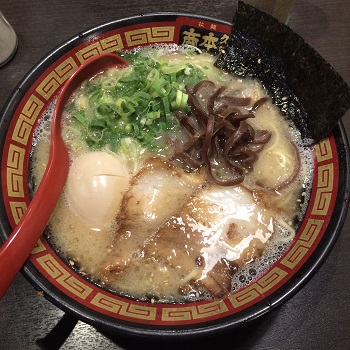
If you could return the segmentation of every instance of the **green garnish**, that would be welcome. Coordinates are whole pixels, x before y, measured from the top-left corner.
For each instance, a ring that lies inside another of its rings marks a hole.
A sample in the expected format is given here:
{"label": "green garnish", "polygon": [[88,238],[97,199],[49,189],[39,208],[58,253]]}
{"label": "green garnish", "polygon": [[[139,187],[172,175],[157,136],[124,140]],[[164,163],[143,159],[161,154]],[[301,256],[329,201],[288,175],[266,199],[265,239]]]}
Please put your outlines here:
{"label": "green garnish", "polygon": [[189,107],[187,103],[188,96],[185,90],[185,84],[195,84],[202,80],[205,74],[205,70],[187,63],[180,62],[175,64],[169,64],[166,60],[158,61],[140,52],[121,53],[124,58],[131,66],[118,72],[117,76],[109,75],[100,76],[85,83],[82,87],[80,94],[76,99],[76,103],[69,104],[68,108],[74,120],[73,127],[78,128],[90,148],[99,149],[106,146],[115,151],[119,149],[124,152],[128,145],[136,142],[142,147],[153,149],[158,147],[156,140],[164,131],[173,130],[178,127],[177,119],[171,113],[177,110],[188,111]]}

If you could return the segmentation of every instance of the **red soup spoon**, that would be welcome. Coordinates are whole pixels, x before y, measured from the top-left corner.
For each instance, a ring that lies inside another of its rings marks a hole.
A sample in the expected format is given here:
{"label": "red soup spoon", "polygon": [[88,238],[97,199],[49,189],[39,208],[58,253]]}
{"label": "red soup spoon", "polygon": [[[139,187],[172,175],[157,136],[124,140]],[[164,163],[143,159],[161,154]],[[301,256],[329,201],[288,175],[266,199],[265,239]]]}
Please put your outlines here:
{"label": "red soup spoon", "polygon": [[70,159],[68,150],[62,138],[62,116],[65,106],[73,92],[86,80],[107,69],[114,66],[125,67],[129,64],[117,54],[109,53],[92,58],[88,60],[78,68],[66,82],[59,94],[54,111],[52,119],[50,149],[50,153],[47,167],[39,186],[22,218],[11,234],[0,249],[0,299],[1,299],[29,256],[33,248],[43,232],[54,210],[66,181],[69,169]]}

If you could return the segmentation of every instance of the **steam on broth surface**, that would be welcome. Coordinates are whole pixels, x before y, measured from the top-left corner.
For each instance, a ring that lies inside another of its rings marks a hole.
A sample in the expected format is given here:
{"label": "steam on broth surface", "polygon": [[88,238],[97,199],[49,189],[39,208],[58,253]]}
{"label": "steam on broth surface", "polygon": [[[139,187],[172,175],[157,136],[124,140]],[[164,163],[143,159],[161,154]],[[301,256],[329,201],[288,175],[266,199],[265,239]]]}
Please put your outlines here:
{"label": "steam on broth surface", "polygon": [[[113,68],[94,77],[75,93],[67,109],[63,133],[70,151],[72,163],[66,186],[49,224],[50,239],[71,265],[97,283],[120,294],[143,300],[178,302],[206,298],[221,298],[264,272],[260,260],[266,259],[272,263],[286,250],[295,235],[297,217],[301,221],[308,197],[307,184],[311,183],[312,163],[312,152],[303,146],[298,132],[280,113],[257,81],[238,79],[222,72],[213,66],[216,57],[171,45],[125,54],[131,66],[124,69]],[[32,160],[32,174],[38,184],[45,169],[49,148],[49,118],[42,118],[36,134]],[[248,275],[246,266],[253,266],[254,274]]]}

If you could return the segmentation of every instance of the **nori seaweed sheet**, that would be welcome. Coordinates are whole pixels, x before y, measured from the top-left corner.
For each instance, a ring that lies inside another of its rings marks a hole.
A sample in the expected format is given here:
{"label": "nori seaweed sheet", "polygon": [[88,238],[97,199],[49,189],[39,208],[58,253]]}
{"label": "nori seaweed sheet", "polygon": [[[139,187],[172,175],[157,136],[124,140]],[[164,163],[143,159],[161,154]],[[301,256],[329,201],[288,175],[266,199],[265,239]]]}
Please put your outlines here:
{"label": "nori seaweed sheet", "polygon": [[239,0],[229,41],[223,48],[215,64],[220,68],[237,76],[257,78],[268,91],[273,101],[287,117],[291,119],[300,131],[303,138],[310,139],[310,144],[315,143],[328,136],[332,129],[343,116],[350,107],[350,88],[336,71],[309,45],[297,34],[286,25],[269,15]]}

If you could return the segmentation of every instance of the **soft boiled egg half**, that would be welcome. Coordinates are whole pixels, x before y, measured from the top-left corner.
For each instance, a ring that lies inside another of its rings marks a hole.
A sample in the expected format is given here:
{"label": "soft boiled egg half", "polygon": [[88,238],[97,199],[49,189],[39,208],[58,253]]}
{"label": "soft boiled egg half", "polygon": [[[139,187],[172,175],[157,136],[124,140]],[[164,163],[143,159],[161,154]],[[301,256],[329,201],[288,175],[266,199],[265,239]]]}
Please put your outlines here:
{"label": "soft boiled egg half", "polygon": [[75,158],[71,166],[67,180],[65,190],[65,194],[69,205],[76,214],[92,229],[99,230],[111,224],[120,209],[123,196],[128,189],[130,178],[128,170],[120,158],[103,151],[85,153]]}

